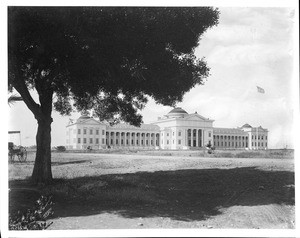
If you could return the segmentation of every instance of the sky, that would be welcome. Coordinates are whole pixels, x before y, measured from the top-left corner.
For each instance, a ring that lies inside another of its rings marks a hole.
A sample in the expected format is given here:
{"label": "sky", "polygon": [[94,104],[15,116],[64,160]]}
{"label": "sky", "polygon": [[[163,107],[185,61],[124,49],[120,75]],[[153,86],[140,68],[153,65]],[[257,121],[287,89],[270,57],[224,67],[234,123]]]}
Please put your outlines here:
{"label": "sky", "polygon": [[[214,127],[237,128],[247,123],[254,127],[261,126],[269,130],[269,148],[293,148],[293,115],[295,108],[294,81],[298,80],[293,73],[295,56],[293,37],[295,33],[293,30],[295,18],[295,9],[278,7],[274,8],[234,7],[220,7],[220,17],[218,26],[208,29],[201,38],[199,46],[195,50],[196,56],[200,58],[205,57],[211,73],[203,85],[196,86],[187,93],[181,103],[177,104],[189,113],[196,112],[203,116],[214,120]],[[21,130],[21,144],[25,146],[35,145],[35,137],[37,129],[37,124],[32,113],[28,110],[23,102],[18,102],[8,107],[8,130]],[[52,135],[52,146],[65,145],[65,128],[70,118],[76,119],[81,115],[75,112],[70,116],[60,116],[57,112],[53,112]],[[149,123],[168,113],[173,108],[155,104],[151,98],[142,113],[144,123]],[[8,137],[18,145],[20,141],[19,135]],[[265,90],[264,94],[257,92],[257,85]]]}

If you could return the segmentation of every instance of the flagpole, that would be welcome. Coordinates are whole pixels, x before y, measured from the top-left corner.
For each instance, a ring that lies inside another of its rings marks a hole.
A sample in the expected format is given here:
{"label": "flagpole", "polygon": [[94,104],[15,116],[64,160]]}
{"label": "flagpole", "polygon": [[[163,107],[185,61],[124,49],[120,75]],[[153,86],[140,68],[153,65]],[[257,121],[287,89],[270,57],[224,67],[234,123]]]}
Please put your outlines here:
{"label": "flagpole", "polygon": [[[257,92],[263,94],[265,94],[265,90],[262,88],[258,86],[256,86],[257,88]],[[257,140],[256,138],[257,147],[256,147],[258,151],[258,127],[256,127],[256,136]],[[261,117],[260,113],[259,112],[259,122]]]}

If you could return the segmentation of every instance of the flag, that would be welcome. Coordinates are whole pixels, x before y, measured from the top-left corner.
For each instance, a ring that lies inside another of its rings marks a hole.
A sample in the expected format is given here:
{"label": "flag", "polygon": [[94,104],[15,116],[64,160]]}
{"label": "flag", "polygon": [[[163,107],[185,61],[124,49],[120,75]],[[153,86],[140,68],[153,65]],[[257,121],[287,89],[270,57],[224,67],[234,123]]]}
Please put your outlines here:
{"label": "flag", "polygon": [[262,88],[257,86],[257,89],[258,93],[265,93],[265,90]]}

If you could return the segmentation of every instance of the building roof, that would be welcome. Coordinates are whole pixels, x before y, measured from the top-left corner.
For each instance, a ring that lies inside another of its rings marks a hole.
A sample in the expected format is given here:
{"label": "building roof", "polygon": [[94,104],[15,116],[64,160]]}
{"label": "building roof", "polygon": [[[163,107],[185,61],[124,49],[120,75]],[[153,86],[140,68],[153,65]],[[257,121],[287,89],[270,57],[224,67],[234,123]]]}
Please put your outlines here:
{"label": "building roof", "polygon": [[159,126],[150,124],[141,124],[141,126],[139,127],[135,127],[137,126],[130,125],[126,123],[118,123],[120,124],[111,125],[113,126],[108,125],[108,129],[127,129],[144,130],[152,130],[159,131]]}
{"label": "building roof", "polygon": [[179,107],[173,109],[167,114],[188,114],[185,110]]}
{"label": "building roof", "polygon": [[242,128],[252,128],[252,126],[247,123],[243,125]]}
{"label": "building roof", "polygon": [[247,135],[247,132],[245,132],[242,130],[234,128],[213,128],[213,133],[216,134],[238,134]]}

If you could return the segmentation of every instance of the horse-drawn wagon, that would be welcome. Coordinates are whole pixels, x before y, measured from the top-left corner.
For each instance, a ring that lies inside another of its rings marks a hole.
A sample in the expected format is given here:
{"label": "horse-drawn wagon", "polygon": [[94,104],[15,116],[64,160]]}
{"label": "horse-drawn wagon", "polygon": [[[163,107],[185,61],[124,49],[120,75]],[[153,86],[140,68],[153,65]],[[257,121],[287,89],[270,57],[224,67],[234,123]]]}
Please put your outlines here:
{"label": "horse-drawn wagon", "polygon": [[[22,145],[17,146],[12,142],[8,142],[8,154],[9,162],[11,162],[11,163],[15,161],[15,158],[19,158],[17,159],[21,162],[25,162],[27,158],[27,152],[25,147],[21,146]],[[12,134],[19,134],[20,136],[20,145],[21,143],[21,132],[19,131],[10,131],[7,133]]]}

